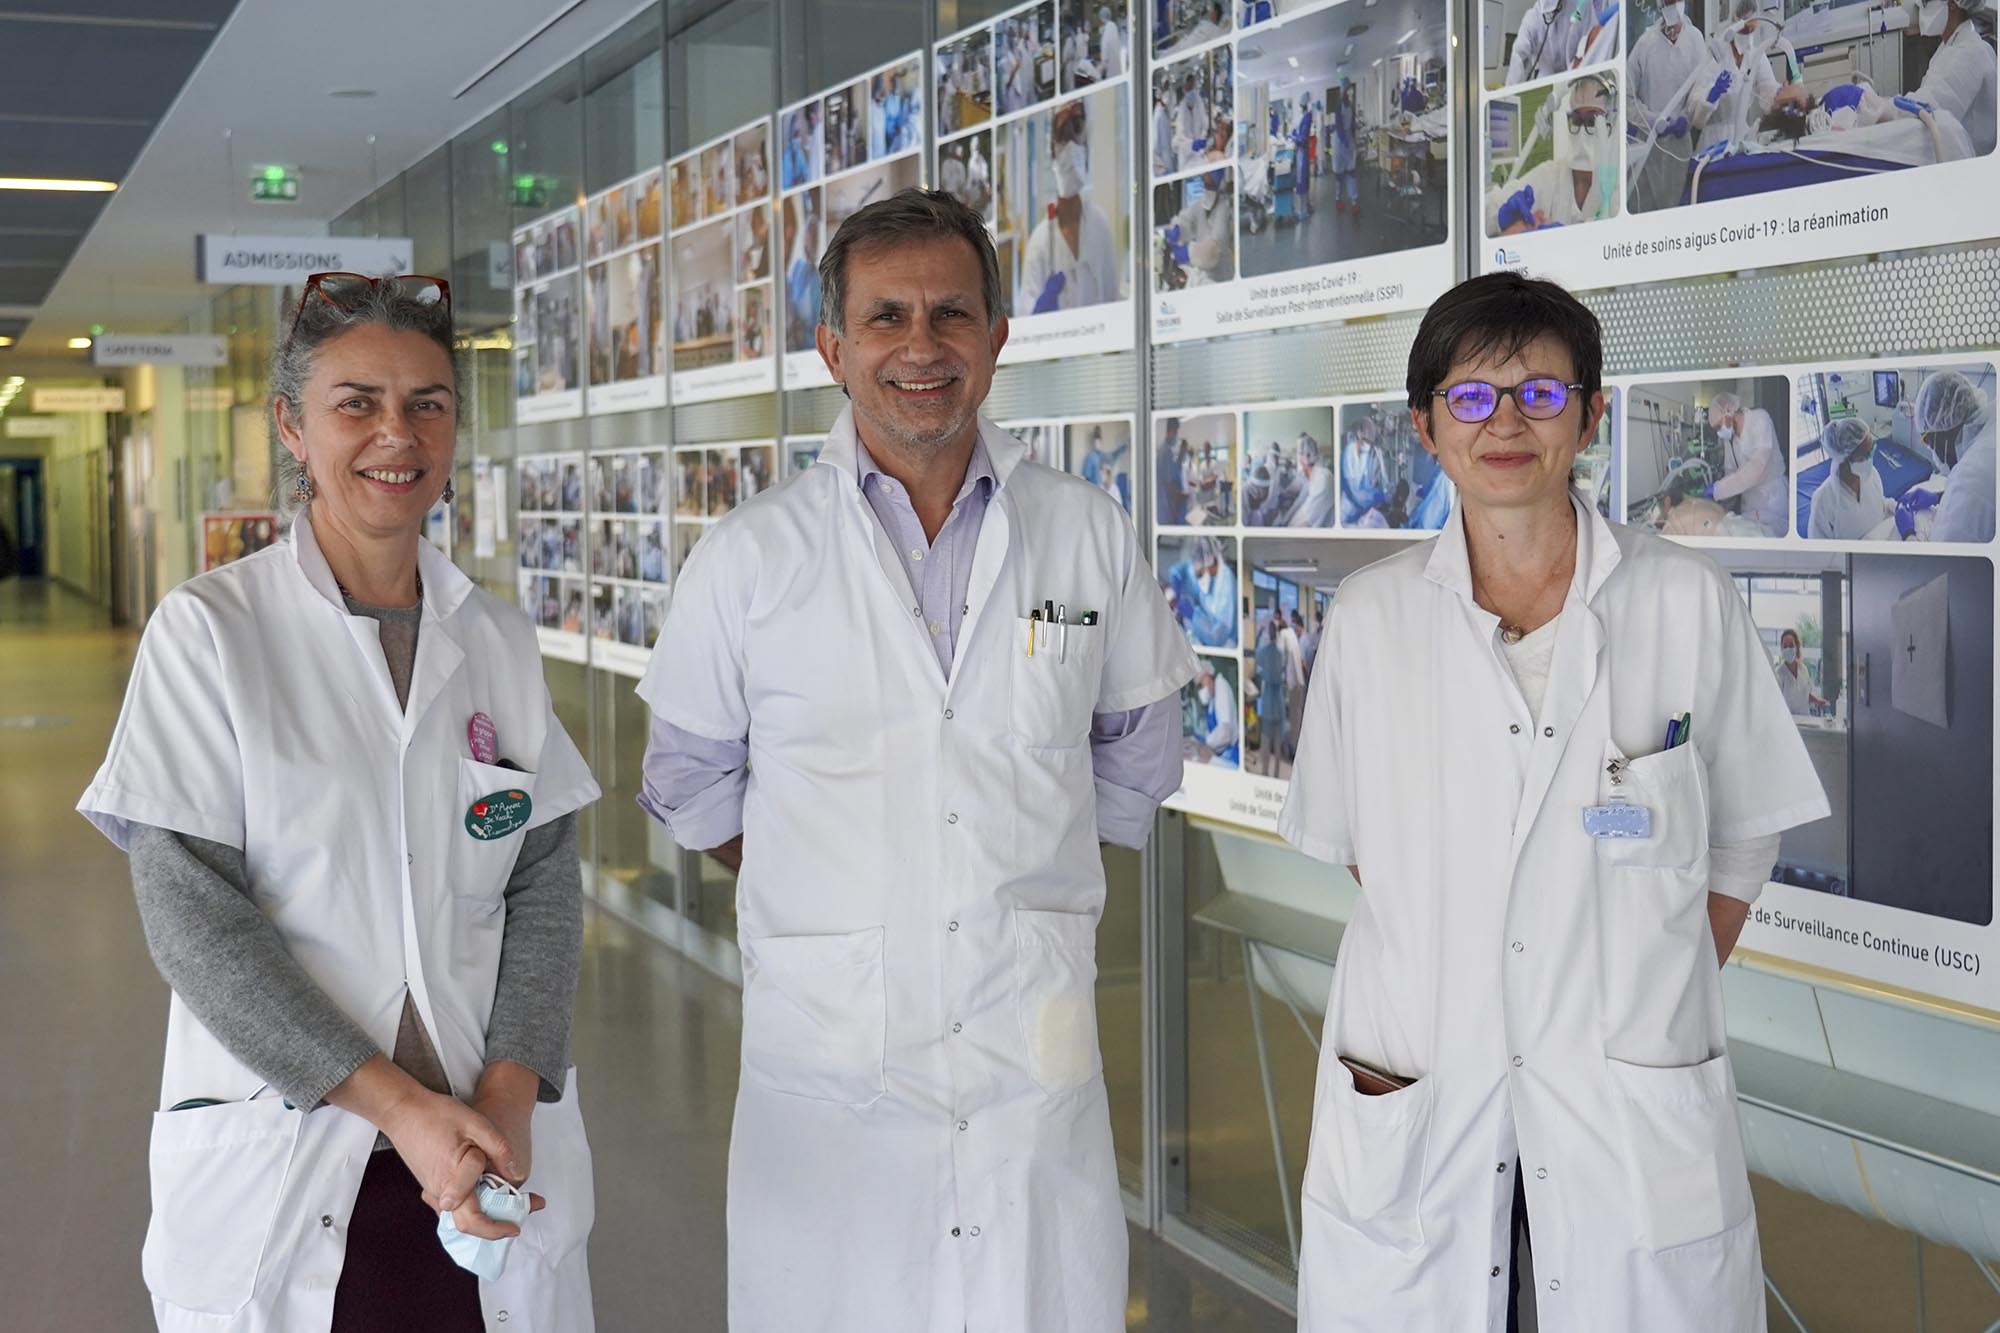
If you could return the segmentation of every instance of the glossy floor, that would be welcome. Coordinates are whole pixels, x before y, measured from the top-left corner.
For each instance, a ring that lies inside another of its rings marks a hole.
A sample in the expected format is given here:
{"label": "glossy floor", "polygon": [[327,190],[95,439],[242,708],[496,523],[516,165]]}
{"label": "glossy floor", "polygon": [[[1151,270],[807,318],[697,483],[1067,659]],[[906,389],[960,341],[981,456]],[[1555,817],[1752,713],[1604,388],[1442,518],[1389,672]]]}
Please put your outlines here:
{"label": "glossy floor", "polygon": [[[0,1261],[0,1327],[11,1333],[119,1333],[151,1327],[137,1260],[147,1218],[146,1133],[158,1083],[167,993],[146,955],[121,855],[70,810],[106,750],[136,638],[110,628],[85,604],[45,585],[0,580],[0,1016]],[[575,1055],[597,1170],[598,1220],[590,1252],[601,1330],[724,1329],[723,1186],[730,1111],[736,1084],[739,993],[647,938],[593,912],[577,1009]],[[1278,1333],[1290,1318],[1158,1242],[1134,1234],[1129,1328],[1154,1333]]]}

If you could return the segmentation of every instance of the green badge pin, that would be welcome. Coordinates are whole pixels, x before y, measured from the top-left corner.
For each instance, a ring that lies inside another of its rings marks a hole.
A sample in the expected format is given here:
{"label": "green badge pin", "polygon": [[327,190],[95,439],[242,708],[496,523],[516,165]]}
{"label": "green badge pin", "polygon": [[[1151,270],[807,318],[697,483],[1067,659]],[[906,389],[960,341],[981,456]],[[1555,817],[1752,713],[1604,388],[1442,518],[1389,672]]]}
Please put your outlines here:
{"label": "green badge pin", "polygon": [[508,789],[483,796],[471,804],[465,815],[465,826],[469,834],[479,840],[496,840],[526,826],[532,812],[532,802],[528,793],[519,789]]}

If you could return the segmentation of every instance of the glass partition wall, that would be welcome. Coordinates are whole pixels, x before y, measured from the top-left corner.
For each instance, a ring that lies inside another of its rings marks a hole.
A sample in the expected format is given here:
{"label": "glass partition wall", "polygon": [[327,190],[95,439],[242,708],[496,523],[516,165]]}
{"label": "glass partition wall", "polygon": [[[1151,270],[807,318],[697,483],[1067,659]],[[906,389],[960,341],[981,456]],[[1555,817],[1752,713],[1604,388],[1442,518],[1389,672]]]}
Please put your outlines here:
{"label": "glass partition wall", "polygon": [[[987,414],[1122,499],[1164,573],[1185,540],[1218,535],[1241,573],[1241,630],[1197,650],[1246,704],[1262,684],[1250,639],[1274,611],[1316,626],[1342,570],[1399,539],[1329,547],[1251,519],[1308,434],[1331,456],[1364,418],[1392,427],[1420,299],[1341,320],[1347,278],[1298,276],[1290,297],[1329,291],[1334,318],[1286,327],[1253,303],[1318,260],[1435,244],[1422,263],[1373,285],[1436,288],[1506,258],[1477,202],[1495,180],[1540,161],[1528,135],[1543,93],[1480,92],[1468,33],[1504,32],[1519,5],[1486,25],[1469,4],[1376,25],[1407,49],[1362,52],[1374,73],[1309,70],[1342,6],[1286,5],[1263,35],[1201,29],[1204,5],[1139,6],[1105,32],[1095,5],[1025,5],[998,0],[734,0],[649,7],[357,204],[336,229],[410,233],[424,271],[449,272],[467,359],[469,417],[458,490],[501,511],[478,538],[463,499],[452,555],[495,595],[517,598],[543,623],[550,693],[604,787],[581,843],[597,901],[726,977],[740,976],[733,877],[672,839],[638,806],[648,713],[633,691],[665,589],[699,533],[752,490],[807,466],[846,400],[814,367],[810,275],[830,226],[883,188],[923,179],[978,200],[983,179],[1024,348],[1062,305],[1027,267],[1045,216],[1058,126],[1106,168],[1090,193],[1131,266],[1104,305],[1108,344],[1001,365]],[[1187,700],[1189,782],[1144,855],[1105,848],[1107,897],[1097,945],[1097,1013],[1118,1163],[1132,1218],[1283,1306],[1292,1299],[1322,1008],[1356,885],[1260,832],[1283,793],[1290,741],[1242,706],[1233,771],[1220,776]],[[1742,278],[1638,282],[1585,295],[1605,322],[1613,377],[1823,357],[1835,346],[1963,355],[2000,344],[1994,318],[1925,335],[1868,318],[1916,291],[1962,301],[1968,283],[2000,279],[1994,244],[1819,264]],[[1755,1169],[1775,1327],[1910,1327],[1912,1309],[1983,1326],[2000,1314],[1982,1248],[1948,1224],[1787,1172],[1774,1156]],[[1986,1071],[1947,1087],[1939,1104],[2000,1117],[2000,1016],[1932,1012],[1754,961],[1728,970],[1733,1030],[1834,1068],[1883,1068],[1897,1046],[1957,1053],[1955,1067]],[[1292,110],[1347,80],[1365,114],[1355,153],[1359,202],[1350,215],[1330,203],[1355,187]],[[1172,139],[1190,78],[1204,116],[1293,164],[1235,178]],[[229,294],[210,317],[236,337],[217,385],[256,403],[271,316],[253,293]],[[1198,280],[1202,260],[1164,232],[1207,198],[1231,207],[1241,252]],[[1383,525],[1416,538],[1430,473],[1390,448],[1406,500],[1382,504]],[[1036,55],[1008,88],[985,41]],[[1123,115],[1091,84],[1122,65],[1132,91]],[[891,124],[912,92],[922,112],[898,161]],[[536,283],[574,301],[561,324],[530,299]],[[1425,133],[1442,118],[1489,141],[1464,147]],[[1214,289],[1227,286],[1248,304],[1223,319]],[[574,209],[569,256],[551,219]],[[548,404],[573,385],[583,405],[565,414]],[[1217,790],[1252,813],[1218,818]],[[656,521],[662,579],[646,576]],[[1243,6],[1242,25],[1257,28],[1271,7]]]}

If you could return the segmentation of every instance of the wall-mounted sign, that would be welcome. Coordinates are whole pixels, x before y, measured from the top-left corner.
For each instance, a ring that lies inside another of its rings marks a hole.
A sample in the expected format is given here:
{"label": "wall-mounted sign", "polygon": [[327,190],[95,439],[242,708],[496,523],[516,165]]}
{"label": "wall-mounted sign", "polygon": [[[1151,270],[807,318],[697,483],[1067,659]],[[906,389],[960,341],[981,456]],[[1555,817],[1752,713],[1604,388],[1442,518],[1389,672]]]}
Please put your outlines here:
{"label": "wall-mounted sign", "polygon": [[273,164],[256,168],[251,180],[250,199],[257,202],[297,202],[299,195],[299,176],[297,167]]}
{"label": "wall-mounted sign", "polygon": [[196,280],[214,284],[301,285],[312,273],[340,271],[374,275],[407,273],[411,268],[413,249],[410,239],[312,236],[245,236],[203,233],[196,238]]}
{"label": "wall-mounted sign", "polygon": [[124,388],[89,387],[59,388],[39,388],[32,390],[30,407],[36,412],[123,412],[126,408],[126,394]]}
{"label": "wall-mounted sign", "polygon": [[57,418],[42,416],[27,416],[19,417],[9,416],[0,419],[6,438],[14,439],[35,438],[53,438],[61,433],[62,424]]}
{"label": "wall-mounted sign", "polygon": [[225,340],[219,336],[195,335],[128,335],[106,334],[98,336],[92,345],[92,362],[100,366],[120,366],[146,364],[217,366],[226,363]]}

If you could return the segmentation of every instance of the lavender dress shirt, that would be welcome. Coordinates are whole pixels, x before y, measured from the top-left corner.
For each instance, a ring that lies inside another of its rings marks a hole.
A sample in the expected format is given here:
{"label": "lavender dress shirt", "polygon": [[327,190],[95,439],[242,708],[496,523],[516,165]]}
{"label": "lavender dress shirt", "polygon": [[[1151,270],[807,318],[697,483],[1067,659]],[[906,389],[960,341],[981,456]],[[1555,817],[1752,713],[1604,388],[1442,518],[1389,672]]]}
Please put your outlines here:
{"label": "lavender dress shirt", "polygon": [[[927,540],[906,489],[878,467],[864,446],[857,441],[857,482],[877,520],[894,545],[918,604],[943,675],[948,676],[966,604],[974,553],[986,510],[998,482],[983,443],[977,443],[952,510],[935,541]],[[653,718],[637,803],[667,826],[679,845],[706,851],[740,834],[747,781],[748,738],[716,742]],[[1128,847],[1144,846],[1157,805],[1180,786],[1182,771],[1178,695],[1171,695],[1135,710],[1094,715],[1090,736],[1100,839]]]}

